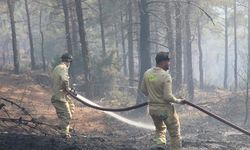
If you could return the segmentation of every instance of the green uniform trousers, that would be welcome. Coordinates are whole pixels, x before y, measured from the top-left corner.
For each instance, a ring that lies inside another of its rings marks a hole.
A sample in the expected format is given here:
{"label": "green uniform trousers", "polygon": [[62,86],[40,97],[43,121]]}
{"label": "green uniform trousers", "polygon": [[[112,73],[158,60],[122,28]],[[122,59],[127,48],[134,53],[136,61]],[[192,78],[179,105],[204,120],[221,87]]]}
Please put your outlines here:
{"label": "green uniform trousers", "polygon": [[69,125],[72,118],[72,115],[74,111],[75,107],[75,106],[71,100],[62,101],[58,100],[52,98],[51,100],[54,107],[55,107],[57,115],[60,120],[61,121],[59,126],[61,129],[62,134],[66,134],[65,135],[69,134],[69,130],[70,126]]}
{"label": "green uniform trousers", "polygon": [[166,143],[166,128],[168,131],[170,136],[171,150],[180,150],[182,145],[181,138],[180,129],[180,125],[179,118],[177,114],[173,105],[170,105],[167,109],[166,107],[163,109],[160,108],[156,109],[152,109],[150,110],[150,114],[153,120],[154,124],[156,128],[156,132],[154,141],[156,145],[165,145]]}

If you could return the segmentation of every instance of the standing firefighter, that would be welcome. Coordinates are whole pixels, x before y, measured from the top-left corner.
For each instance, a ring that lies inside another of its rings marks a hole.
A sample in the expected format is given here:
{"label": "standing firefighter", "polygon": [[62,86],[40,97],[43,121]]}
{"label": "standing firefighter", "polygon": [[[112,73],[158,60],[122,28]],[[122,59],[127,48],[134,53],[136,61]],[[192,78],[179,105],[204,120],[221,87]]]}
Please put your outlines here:
{"label": "standing firefighter", "polygon": [[169,53],[165,52],[159,52],[155,58],[156,62],[156,67],[150,69],[145,72],[141,86],[141,90],[145,95],[149,96],[150,101],[149,102],[149,112],[153,120],[156,130],[155,138],[154,140],[155,144],[151,149],[160,149],[164,150],[166,146],[166,128],[168,131],[170,136],[171,150],[180,150],[182,145],[180,131],[180,124],[178,116],[172,103],[183,104],[183,99],[177,99],[172,93],[172,80],[170,75],[167,71],[169,68],[170,62]]}
{"label": "standing firefighter", "polygon": [[70,98],[67,96],[66,89],[70,88],[69,87],[69,76],[68,74],[69,68],[73,58],[72,57],[70,54],[66,53],[67,54],[63,54],[61,58],[61,63],[55,67],[52,74],[53,78],[53,95],[51,99],[51,101],[56,110],[57,115],[60,120],[60,124],[59,125],[60,131],[63,137],[68,138],[72,137],[70,135],[69,129],[70,129],[69,123],[70,125],[70,120],[72,119],[72,115],[74,111],[74,105]]}

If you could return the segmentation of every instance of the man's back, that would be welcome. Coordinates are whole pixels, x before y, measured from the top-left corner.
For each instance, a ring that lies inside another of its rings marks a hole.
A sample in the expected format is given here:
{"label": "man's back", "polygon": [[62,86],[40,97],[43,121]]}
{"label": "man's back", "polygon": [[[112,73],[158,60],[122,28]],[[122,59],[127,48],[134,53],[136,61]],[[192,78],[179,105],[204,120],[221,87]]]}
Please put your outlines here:
{"label": "man's back", "polygon": [[148,94],[150,101],[150,105],[151,107],[158,106],[166,106],[166,104],[170,104],[170,102],[175,102],[176,100],[176,99],[172,94],[172,80],[170,74],[164,70],[158,67],[154,67],[145,72],[144,77],[141,88],[143,92],[144,93]]}
{"label": "man's back", "polygon": [[157,67],[154,67],[145,72],[144,77],[144,83],[146,87],[150,100],[150,103],[165,103],[163,99],[163,90],[164,82],[167,73],[162,69]]}
{"label": "man's back", "polygon": [[62,100],[64,99],[64,95],[65,95],[63,91],[66,86],[68,86],[69,79],[68,72],[68,68],[65,64],[61,63],[62,64],[57,65],[54,69],[52,73],[53,83],[53,95],[55,99]]}

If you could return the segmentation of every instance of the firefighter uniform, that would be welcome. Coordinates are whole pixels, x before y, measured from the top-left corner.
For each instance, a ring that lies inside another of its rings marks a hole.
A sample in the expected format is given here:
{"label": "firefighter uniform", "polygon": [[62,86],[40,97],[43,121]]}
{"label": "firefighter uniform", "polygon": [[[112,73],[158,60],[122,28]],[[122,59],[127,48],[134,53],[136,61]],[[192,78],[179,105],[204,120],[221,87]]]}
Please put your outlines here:
{"label": "firefighter uniform", "polygon": [[153,120],[154,124],[156,128],[156,132],[154,141],[157,147],[164,147],[165,149],[166,139],[166,128],[168,131],[170,136],[171,150],[179,150],[181,149],[181,145],[180,124],[178,116],[172,103],[178,103],[178,99],[173,96],[172,91],[172,80],[170,74],[166,71],[159,67],[155,67],[150,69],[144,73],[144,77],[141,85],[141,89],[144,94],[149,96],[149,112]]}
{"label": "firefighter uniform", "polygon": [[62,62],[62,63],[55,67],[52,73],[53,83],[53,95],[51,99],[51,101],[56,110],[57,115],[60,120],[60,124],[59,126],[61,130],[61,134],[66,135],[66,136],[69,135],[70,121],[72,119],[72,115],[75,107],[72,101],[67,95],[65,91],[65,89],[69,87],[69,77],[68,72],[69,68],[66,64]]}

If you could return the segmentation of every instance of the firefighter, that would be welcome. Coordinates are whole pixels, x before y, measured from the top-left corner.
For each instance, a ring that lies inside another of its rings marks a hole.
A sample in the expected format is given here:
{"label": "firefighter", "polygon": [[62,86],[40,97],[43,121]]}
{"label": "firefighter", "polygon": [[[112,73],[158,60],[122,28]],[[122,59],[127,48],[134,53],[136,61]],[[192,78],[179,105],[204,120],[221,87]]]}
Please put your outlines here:
{"label": "firefighter", "polygon": [[69,77],[68,73],[70,65],[73,59],[72,55],[66,53],[61,56],[61,63],[55,67],[52,73],[53,85],[53,94],[51,100],[52,103],[55,108],[56,112],[57,115],[60,120],[59,127],[61,135],[66,138],[70,138],[70,120],[72,119],[72,115],[74,111],[74,107],[75,107],[72,101],[68,96],[65,89],[69,89]]}
{"label": "firefighter", "polygon": [[155,145],[153,145],[151,149],[157,149],[162,150],[166,149],[166,128],[168,131],[170,136],[171,150],[180,150],[182,145],[181,139],[179,118],[174,107],[173,103],[184,104],[184,99],[179,99],[175,97],[172,93],[172,80],[170,75],[167,71],[169,68],[170,63],[169,52],[158,52],[155,59],[156,61],[156,66],[146,71],[142,80],[141,89],[144,94],[149,97],[149,112],[152,119],[154,123],[156,129],[154,141]]}

